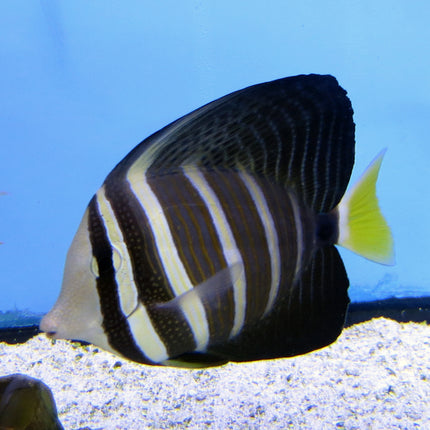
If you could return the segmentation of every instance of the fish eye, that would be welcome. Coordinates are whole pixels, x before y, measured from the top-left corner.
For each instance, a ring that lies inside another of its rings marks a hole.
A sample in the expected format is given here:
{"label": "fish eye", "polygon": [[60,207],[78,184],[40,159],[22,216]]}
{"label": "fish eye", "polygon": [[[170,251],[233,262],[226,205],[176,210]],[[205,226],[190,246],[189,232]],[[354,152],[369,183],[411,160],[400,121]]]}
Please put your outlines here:
{"label": "fish eye", "polygon": [[120,270],[122,265],[122,257],[120,252],[116,247],[112,245],[112,249],[113,259],[114,268],[116,272]]}
{"label": "fish eye", "polygon": [[[114,268],[114,269],[117,273],[121,268],[122,264],[122,260],[123,260],[120,252],[116,247],[112,245],[112,257]],[[100,273],[98,264],[97,259],[93,256],[91,261],[90,268],[91,271],[96,278],[100,277]]]}
{"label": "fish eye", "polygon": [[93,255],[90,266],[91,271],[96,278],[100,277],[99,276],[99,269],[97,261],[95,257]]}

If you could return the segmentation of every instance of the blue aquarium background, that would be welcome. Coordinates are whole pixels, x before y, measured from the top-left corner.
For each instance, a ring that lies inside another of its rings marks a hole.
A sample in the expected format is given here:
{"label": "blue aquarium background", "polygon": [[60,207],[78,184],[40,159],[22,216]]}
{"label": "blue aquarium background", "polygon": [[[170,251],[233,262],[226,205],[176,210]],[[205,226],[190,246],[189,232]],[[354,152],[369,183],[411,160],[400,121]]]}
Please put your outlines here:
{"label": "blue aquarium background", "polygon": [[393,267],[379,266],[341,249],[351,284],[350,295],[353,301],[368,301],[393,297],[421,297],[430,295],[429,256],[430,230],[429,224],[430,150],[428,129],[430,125],[430,3],[423,1],[388,0],[351,2],[339,1],[249,1],[245,2],[184,0],[180,1],[113,1],[5,0],[0,3],[0,255],[0,324],[12,324],[18,313],[30,323],[51,307],[59,294],[66,253],[88,202],[113,167],[139,142],[168,123],[209,101],[246,86],[291,75],[312,73],[333,74],[348,92],[354,106],[356,129],[356,159],[352,184],[381,149],[387,147],[378,185],[381,206],[393,230],[397,264]]}

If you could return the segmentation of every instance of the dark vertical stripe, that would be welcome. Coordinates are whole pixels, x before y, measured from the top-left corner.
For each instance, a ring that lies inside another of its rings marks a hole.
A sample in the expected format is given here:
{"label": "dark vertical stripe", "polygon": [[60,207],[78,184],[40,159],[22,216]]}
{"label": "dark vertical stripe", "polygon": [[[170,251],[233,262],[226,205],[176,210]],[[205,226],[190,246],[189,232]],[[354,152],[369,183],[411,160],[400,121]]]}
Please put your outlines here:
{"label": "dark vertical stripe", "polygon": [[97,261],[99,276],[96,281],[98,294],[100,299],[101,310],[103,317],[103,328],[107,336],[110,345],[117,351],[129,359],[139,362],[150,364],[152,363],[140,350],[134,341],[126,318],[121,311],[118,294],[118,287],[116,283],[111,244],[110,244],[102,218],[98,211],[96,200],[96,196],[94,196],[89,204],[88,226],[89,236],[92,248],[93,255]]}
{"label": "dark vertical stripe", "polygon": [[153,325],[166,347],[169,357],[173,357],[185,350],[193,351],[195,347],[194,336],[181,310],[165,312],[160,312],[156,307],[151,305],[168,301],[174,297],[161,264],[151,226],[142,207],[145,203],[138,200],[133,193],[128,182],[125,178],[126,171],[123,177],[115,177],[109,176],[105,183],[106,195],[114,211],[116,219],[121,230],[129,254],[135,282],[138,290],[139,300],[146,308]]}

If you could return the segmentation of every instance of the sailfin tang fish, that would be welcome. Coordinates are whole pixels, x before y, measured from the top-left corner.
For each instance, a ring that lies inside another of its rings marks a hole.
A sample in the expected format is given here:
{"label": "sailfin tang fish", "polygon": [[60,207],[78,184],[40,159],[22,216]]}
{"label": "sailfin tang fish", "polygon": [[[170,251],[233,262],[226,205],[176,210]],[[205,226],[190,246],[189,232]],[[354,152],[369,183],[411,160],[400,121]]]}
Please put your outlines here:
{"label": "sailfin tang fish", "polygon": [[40,328],[53,338],[84,340],[140,363],[191,366],[206,366],[231,361],[246,361],[291,356],[308,352],[334,342],[342,330],[348,305],[348,277],[335,245],[339,244],[380,263],[389,264],[393,262],[393,244],[390,231],[378,207],[375,185],[383,153],[371,165],[357,185],[345,194],[354,162],[355,145],[353,111],[346,93],[332,76],[300,75],[248,87],[214,101],[177,120],[143,141],[114,168],[90,202],[68,252],[61,293],[54,307],[42,320]]}

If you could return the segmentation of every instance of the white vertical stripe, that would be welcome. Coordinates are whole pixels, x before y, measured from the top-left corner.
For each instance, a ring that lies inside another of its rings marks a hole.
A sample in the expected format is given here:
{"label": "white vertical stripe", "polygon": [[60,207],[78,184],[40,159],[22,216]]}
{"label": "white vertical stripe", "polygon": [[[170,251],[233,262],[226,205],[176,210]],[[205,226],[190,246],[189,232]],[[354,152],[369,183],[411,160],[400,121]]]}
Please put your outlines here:
{"label": "white vertical stripe", "polygon": [[310,132],[311,128],[309,115],[307,111],[306,111],[301,104],[299,108],[304,118],[306,125],[304,128],[305,132],[305,138],[303,141],[302,149],[303,153],[302,155],[302,159],[300,163],[300,172],[301,192],[306,194],[307,187],[307,183],[308,173],[306,164],[308,160],[308,156],[310,140]]}
{"label": "white vertical stripe", "polygon": [[118,288],[118,293],[121,310],[124,315],[127,319],[134,340],[145,356],[154,361],[159,362],[168,358],[166,348],[162,341],[156,332],[147,313],[145,308],[139,303],[137,289],[135,283],[129,254],[120,228],[116,220],[114,212],[110,204],[105,195],[104,186],[97,191],[97,203],[99,212],[102,217],[109,241],[113,247],[115,271],[115,277]]}
{"label": "white vertical stripe", "polygon": [[291,139],[289,150],[290,151],[288,160],[287,175],[287,183],[293,180],[293,174],[292,169],[293,161],[297,164],[296,155],[297,133],[294,120],[288,115],[288,113],[283,111],[284,120],[288,125],[290,129]]}
{"label": "white vertical stripe", "polygon": [[[191,281],[181,260],[177,250],[166,218],[160,203],[150,186],[147,180],[146,173],[151,162],[142,157],[130,167],[127,175],[127,179],[130,185],[132,191],[140,203],[150,224],[155,241],[155,246],[165,273],[175,296],[180,296],[193,288]],[[198,350],[204,350],[208,344],[209,338],[209,329],[204,306],[200,300],[195,300],[187,306],[182,306],[183,313],[192,330]],[[184,244],[184,246],[190,246],[190,244]]]}
{"label": "white vertical stripe", "polygon": [[[317,208],[313,207],[314,211],[316,208],[319,212],[323,208],[327,209],[328,208],[332,208],[333,204],[333,200],[336,194],[335,192],[331,191],[332,196],[331,197],[331,203],[327,207],[326,203],[328,196],[329,191],[334,189],[328,185],[331,183],[330,176],[330,172],[336,164],[335,162],[332,162],[332,154],[333,142],[336,142],[334,133],[335,121],[338,119],[334,116],[330,124],[330,131],[328,139],[327,137],[328,144],[325,153],[325,171],[323,187],[324,189],[324,193],[321,205]],[[338,179],[335,189],[337,190],[338,184]],[[339,169],[340,165],[337,165],[338,170]],[[340,147],[343,145],[337,145]],[[338,173],[336,177],[338,178]]]}
{"label": "white vertical stripe", "polygon": [[221,205],[216,195],[209,185],[201,172],[196,168],[183,166],[183,169],[185,174],[206,204],[222,247],[224,256],[229,267],[235,264],[240,264],[240,276],[234,283],[233,288],[235,308],[235,317],[233,327],[230,334],[231,337],[235,336],[243,326],[245,318],[246,302],[246,281],[243,260]]}
{"label": "white vertical stripe", "polygon": [[303,236],[300,208],[294,195],[289,193],[288,193],[293,211],[297,237],[296,241],[297,245],[297,257],[295,271],[294,275],[295,279],[301,268],[303,249]]}
{"label": "white vertical stripe", "polygon": [[149,359],[159,364],[169,358],[165,345],[154,329],[152,322],[145,307],[141,302],[136,309],[128,318],[128,323],[135,342]]}
{"label": "white vertical stripe", "polygon": [[271,281],[269,297],[264,313],[265,316],[270,311],[277,296],[279,289],[281,265],[278,237],[274,221],[263,192],[253,177],[243,171],[240,174],[242,180],[249,192],[251,196],[263,225],[270,255],[271,271]]}
{"label": "white vertical stripe", "polygon": [[318,174],[319,166],[321,163],[320,156],[320,152],[322,136],[322,130],[323,126],[322,124],[323,118],[323,114],[319,111],[320,117],[319,115],[318,137],[317,141],[314,147],[315,152],[313,156],[313,161],[312,172],[313,176],[312,185],[312,201],[310,207],[314,209],[315,207],[315,202],[318,195],[319,197],[318,186],[318,182],[322,180]]}

